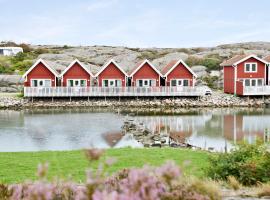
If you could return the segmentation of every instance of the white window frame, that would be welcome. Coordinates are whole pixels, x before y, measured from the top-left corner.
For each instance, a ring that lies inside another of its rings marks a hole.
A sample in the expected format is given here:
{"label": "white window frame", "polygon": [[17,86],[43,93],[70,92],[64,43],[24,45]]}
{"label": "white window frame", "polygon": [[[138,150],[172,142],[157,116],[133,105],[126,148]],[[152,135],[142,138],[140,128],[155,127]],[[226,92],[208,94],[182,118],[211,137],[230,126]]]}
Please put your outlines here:
{"label": "white window frame", "polygon": [[[258,70],[258,63],[254,62],[248,62],[244,64],[244,72],[247,73],[256,73]],[[256,68],[256,70],[254,71],[252,71],[252,65],[255,64]],[[250,69],[248,72],[246,69],[248,64],[249,66],[250,64]]]}
{"label": "white window frame", "polygon": [[[69,79],[65,80],[68,81],[66,83],[67,87],[87,87],[87,79]],[[79,81],[79,86],[75,86],[74,81]],[[85,81],[85,86],[81,86],[81,81]],[[69,81],[73,81],[73,86],[71,86],[69,85]]]}
{"label": "white window frame", "polygon": [[[244,87],[262,87],[264,84],[264,79],[262,78],[250,78],[246,79],[240,79],[244,81],[243,82]],[[260,86],[258,86],[258,80],[262,80],[262,85]],[[256,81],[256,85],[254,86],[252,86],[252,80],[255,80]],[[246,86],[246,80],[248,80],[250,84],[249,86]]]}
{"label": "white window frame", "polygon": [[[45,85],[45,81],[50,81],[50,86],[47,87],[53,87],[52,86],[52,80],[50,79],[30,79],[30,86],[33,87],[46,87]],[[33,84],[33,80],[34,82],[36,80],[38,84],[36,85],[38,86],[33,86],[32,82]],[[39,83],[41,80],[43,82],[43,86],[40,86]]]}
{"label": "white window frame", "polygon": [[[170,86],[173,87],[186,87],[190,86],[190,80],[188,79],[171,79],[170,82]],[[172,86],[172,81],[176,81],[177,85],[176,83],[176,86]],[[188,81],[188,85],[186,86],[184,86],[184,81]],[[178,84],[180,80],[182,84],[180,85],[178,85]]]}
{"label": "white window frame", "polygon": [[[122,87],[123,83],[122,85],[122,80],[120,79],[102,79],[102,87]],[[120,81],[120,86],[117,86],[115,85],[116,81]],[[108,80],[106,81],[108,81],[108,86],[105,86],[104,81]],[[110,81],[113,81],[114,85],[113,83],[113,86],[110,86]]]}
{"label": "white window frame", "polygon": [[[157,83],[156,79],[140,79],[136,79],[136,86],[137,87],[156,87],[157,84],[156,81]],[[150,86],[150,83],[152,81],[156,82],[155,83],[155,86],[151,86],[153,85]],[[142,86],[138,86],[140,85],[138,84],[137,83],[139,83],[140,80],[143,82]],[[143,84],[146,82],[144,81],[147,81],[147,85]]]}

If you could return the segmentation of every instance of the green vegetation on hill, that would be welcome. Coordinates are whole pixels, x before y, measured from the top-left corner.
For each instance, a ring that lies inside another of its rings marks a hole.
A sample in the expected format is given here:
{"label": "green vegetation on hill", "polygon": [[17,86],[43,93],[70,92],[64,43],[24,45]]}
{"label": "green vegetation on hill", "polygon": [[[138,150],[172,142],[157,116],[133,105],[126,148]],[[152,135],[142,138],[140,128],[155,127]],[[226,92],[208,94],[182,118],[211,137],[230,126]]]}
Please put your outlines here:
{"label": "green vegetation on hill", "polygon": [[201,58],[194,56],[189,56],[186,62],[189,66],[201,65],[207,67],[208,72],[209,71],[214,70],[218,70],[220,69],[220,65],[222,61],[222,58],[217,54],[212,54],[202,58]]}
{"label": "green vegetation on hill", "polygon": [[24,51],[23,53],[18,53],[17,55],[13,56],[0,56],[0,74],[12,74],[16,72],[18,74],[23,74],[32,64],[34,59],[36,59],[40,54],[49,53],[54,53],[56,54],[60,52],[56,49],[40,48],[33,49],[30,45],[26,44],[17,44],[13,42],[4,42],[0,43],[0,46],[5,46],[22,47]]}
{"label": "green vegetation on hill", "polygon": [[[53,177],[58,176],[67,178],[71,176],[73,178],[77,181],[83,180],[85,176],[85,171],[89,166],[89,164],[85,158],[83,151],[47,151],[45,152],[29,152],[7,153],[0,153],[0,183],[8,183],[21,182],[27,179],[36,179],[35,172],[39,163],[49,162],[50,168],[49,173],[49,177]],[[209,154],[206,152],[181,149],[165,148],[153,148],[149,149],[147,148],[141,149],[124,148],[120,149],[107,149],[102,159],[103,160],[112,157],[117,159],[116,163],[108,169],[109,174],[125,168],[137,167],[141,167],[146,164],[157,166],[162,165],[167,160],[173,160],[183,168],[185,173],[189,175],[193,175],[199,177],[204,177],[204,170],[208,165],[208,160]],[[96,162],[94,168],[97,168],[98,164]]]}

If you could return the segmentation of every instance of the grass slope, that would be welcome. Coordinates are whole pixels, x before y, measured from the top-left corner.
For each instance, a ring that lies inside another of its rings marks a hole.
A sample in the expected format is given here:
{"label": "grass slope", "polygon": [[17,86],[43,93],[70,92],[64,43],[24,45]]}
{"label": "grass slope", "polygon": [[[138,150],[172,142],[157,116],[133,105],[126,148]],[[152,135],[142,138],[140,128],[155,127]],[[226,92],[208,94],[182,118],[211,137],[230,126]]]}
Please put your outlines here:
{"label": "grass slope", "polygon": [[[5,153],[0,153],[0,183],[13,183],[20,182],[31,179],[36,179],[35,175],[38,164],[48,161],[50,165],[49,170],[49,177],[53,177],[57,176],[63,178],[71,177],[77,181],[84,181],[85,174],[85,170],[90,167],[89,163],[85,158],[83,151],[47,151],[45,152],[27,152]],[[162,164],[167,160],[173,160],[182,167],[185,173],[189,175],[193,175],[199,177],[203,177],[204,173],[203,169],[208,166],[208,153],[200,151],[166,148],[158,149],[160,148],[142,149],[122,148],[124,149],[107,149],[101,160],[104,160],[110,157],[116,158],[117,162],[105,171],[112,173],[124,168],[140,167],[146,164],[158,166]],[[97,162],[92,164],[95,169],[98,164]],[[187,160],[189,164],[185,164]]]}

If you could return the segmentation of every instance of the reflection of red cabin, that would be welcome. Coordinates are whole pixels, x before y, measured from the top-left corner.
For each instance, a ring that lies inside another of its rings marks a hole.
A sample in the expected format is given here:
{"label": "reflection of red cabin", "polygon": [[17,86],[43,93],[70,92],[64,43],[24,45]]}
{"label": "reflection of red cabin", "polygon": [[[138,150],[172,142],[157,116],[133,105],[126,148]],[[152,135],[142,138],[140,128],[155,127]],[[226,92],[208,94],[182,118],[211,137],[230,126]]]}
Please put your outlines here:
{"label": "reflection of red cabin", "polygon": [[251,135],[258,137],[262,140],[264,136],[264,132],[262,131],[251,131],[245,130],[244,125],[244,119],[242,115],[224,115],[223,118],[223,134],[226,139],[233,141],[242,141],[247,137]]}
{"label": "reflection of red cabin", "polygon": [[[221,63],[221,66],[223,66],[224,72],[224,92],[227,93],[240,95],[244,95],[243,90],[244,87],[253,87],[253,88],[262,86],[267,85],[269,81],[267,75],[267,63],[265,60],[261,59],[254,55],[238,55],[234,57]],[[254,94],[249,94],[252,95]]]}
{"label": "reflection of red cabin", "polygon": [[76,59],[63,71],[61,75],[62,81],[62,86],[67,87],[85,87],[90,86],[91,80],[93,79],[93,75],[87,67],[83,65],[80,61]]}
{"label": "reflection of red cabin", "polygon": [[168,64],[168,65],[163,68],[162,73],[164,76],[166,80],[166,86],[194,86],[195,82],[195,79],[197,76],[189,67],[184,61],[180,59],[181,60],[174,60],[169,63]]}
{"label": "reflection of red cabin", "polygon": [[111,60],[106,64],[105,64],[99,72],[95,75],[97,78],[98,82],[98,86],[103,87],[125,87],[126,85],[126,81],[128,76],[126,72],[113,60]]}
{"label": "reflection of red cabin", "polygon": [[160,86],[160,80],[162,76],[162,75],[156,67],[151,64],[148,60],[145,60],[145,61],[141,63],[131,71],[130,76],[132,79],[132,86],[141,87],[149,87]]}
{"label": "reflection of red cabin", "polygon": [[56,85],[58,74],[56,71],[41,59],[40,59],[35,62],[35,63],[23,76],[25,80],[24,85],[26,87],[55,87]]}

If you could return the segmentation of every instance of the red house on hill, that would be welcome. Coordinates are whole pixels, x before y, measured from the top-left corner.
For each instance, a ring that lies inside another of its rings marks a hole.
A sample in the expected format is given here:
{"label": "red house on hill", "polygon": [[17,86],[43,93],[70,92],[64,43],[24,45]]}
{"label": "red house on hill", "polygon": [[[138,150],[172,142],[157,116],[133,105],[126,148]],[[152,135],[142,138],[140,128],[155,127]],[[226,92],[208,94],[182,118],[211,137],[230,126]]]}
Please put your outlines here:
{"label": "red house on hill", "polygon": [[95,75],[97,79],[99,88],[100,87],[125,87],[126,85],[128,75],[127,74],[116,62],[112,59],[102,67],[100,71]]}
{"label": "red house on hill", "polygon": [[26,87],[53,87],[57,86],[57,83],[58,73],[51,67],[41,59],[40,59],[36,61],[32,66],[23,76],[24,80],[25,78],[24,85]]}
{"label": "red house on hill", "polygon": [[184,61],[180,59],[181,60],[174,60],[170,62],[162,69],[162,73],[164,76],[166,80],[166,86],[172,86],[170,87],[181,86],[194,86],[195,82],[195,80],[197,76],[189,67]]}
{"label": "red house on hill", "polygon": [[[260,58],[255,55],[238,55],[234,57],[221,63],[221,66],[223,66],[224,72],[224,92],[237,95],[267,95],[266,87],[269,83],[269,79],[268,75],[267,62]],[[269,93],[270,95],[270,90]]]}
{"label": "red house on hill", "polygon": [[160,83],[162,76],[158,69],[147,60],[146,60],[139,64],[131,71],[130,76],[132,80],[131,81],[131,85],[137,87],[151,87],[160,86]]}
{"label": "red house on hill", "polygon": [[78,60],[76,58],[62,73],[60,76],[61,78],[61,85],[64,87],[88,87],[90,86],[94,76],[93,75],[89,69]]}

